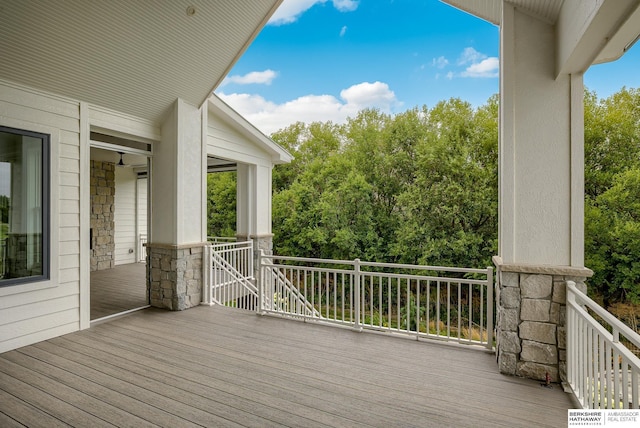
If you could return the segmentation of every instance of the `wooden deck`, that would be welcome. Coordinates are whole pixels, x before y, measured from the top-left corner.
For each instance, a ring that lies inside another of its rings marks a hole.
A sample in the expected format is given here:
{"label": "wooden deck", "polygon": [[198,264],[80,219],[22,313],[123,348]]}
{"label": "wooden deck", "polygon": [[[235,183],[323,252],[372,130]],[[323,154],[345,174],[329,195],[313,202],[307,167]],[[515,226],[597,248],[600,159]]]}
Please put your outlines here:
{"label": "wooden deck", "polygon": [[226,308],[201,306],[180,313],[148,309],[72,334],[0,354],[0,426],[56,427],[69,425],[81,427],[120,426],[188,426],[391,427],[497,427],[566,426],[570,398],[556,385],[550,390],[534,382],[498,374],[494,354],[426,341],[416,341],[261,316]]}
{"label": "wooden deck", "polygon": [[142,263],[119,265],[111,269],[90,272],[90,319],[94,320],[118,313],[148,305],[148,301],[146,289],[146,265]]}

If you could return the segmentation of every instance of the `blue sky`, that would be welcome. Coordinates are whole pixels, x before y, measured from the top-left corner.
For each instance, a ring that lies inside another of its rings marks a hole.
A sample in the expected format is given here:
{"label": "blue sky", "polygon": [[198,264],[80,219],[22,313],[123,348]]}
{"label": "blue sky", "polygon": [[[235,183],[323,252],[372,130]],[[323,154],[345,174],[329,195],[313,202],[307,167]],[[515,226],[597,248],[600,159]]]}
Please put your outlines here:
{"label": "blue sky", "polygon": [[[216,91],[219,96],[267,135],[294,122],[330,121],[341,123],[363,108],[374,107],[389,113],[396,113],[424,105],[431,107],[441,100],[458,97],[479,107],[498,90],[499,31],[497,27],[435,0],[285,0],[278,10]],[[585,75],[585,85],[604,98],[624,86],[639,87],[640,48],[636,45],[620,61],[594,66]]]}

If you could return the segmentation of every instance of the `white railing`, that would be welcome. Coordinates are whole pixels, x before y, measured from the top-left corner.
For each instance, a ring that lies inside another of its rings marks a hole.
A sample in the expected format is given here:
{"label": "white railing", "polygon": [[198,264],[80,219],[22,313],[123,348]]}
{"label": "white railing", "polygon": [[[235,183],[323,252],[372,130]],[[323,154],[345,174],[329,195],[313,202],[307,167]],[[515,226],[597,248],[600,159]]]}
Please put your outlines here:
{"label": "white railing", "polygon": [[[306,298],[300,291],[286,276],[280,269],[273,265],[270,259],[264,257],[260,259],[263,265],[261,271],[261,278],[262,290],[269,290],[269,292],[262,292],[260,308],[262,313],[268,310],[283,315],[301,314],[306,317],[310,316],[314,318],[322,318],[320,313]],[[295,311],[290,310],[291,307],[295,307]]]}
{"label": "white railing", "polygon": [[146,260],[146,256],[145,245],[147,242],[147,234],[139,234],[138,243],[138,256],[139,262],[143,262]]}
{"label": "white railing", "polygon": [[206,240],[210,243],[216,244],[221,243],[228,243],[237,242],[237,238],[235,237],[228,237],[212,236],[208,236]]}
{"label": "white railing", "polygon": [[580,291],[572,281],[567,281],[567,374],[568,382],[577,400],[584,408],[601,409],[640,408],[640,360],[630,349],[640,350],[640,336]]}
{"label": "white railing", "polygon": [[202,304],[216,304],[250,310],[257,310],[258,290],[255,284],[253,257],[253,241],[231,242],[210,244],[205,247],[205,259],[210,261],[204,265],[206,285]]}
{"label": "white railing", "polygon": [[6,239],[0,239],[0,279],[4,278],[5,275],[7,270],[7,256],[8,238],[4,238]]}
{"label": "white railing", "polygon": [[261,254],[260,269],[261,281],[259,287],[262,313],[349,326],[355,328],[391,332],[418,337],[426,337],[477,345],[493,349],[493,269],[470,269],[376,263],[370,262],[314,259],[276,256]]}

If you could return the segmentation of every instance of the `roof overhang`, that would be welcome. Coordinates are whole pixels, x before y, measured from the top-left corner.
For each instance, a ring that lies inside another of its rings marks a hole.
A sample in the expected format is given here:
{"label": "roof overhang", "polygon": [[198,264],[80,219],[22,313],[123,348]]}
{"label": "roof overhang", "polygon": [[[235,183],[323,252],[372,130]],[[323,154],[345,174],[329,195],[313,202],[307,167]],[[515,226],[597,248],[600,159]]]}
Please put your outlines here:
{"label": "roof overhang", "polygon": [[[637,41],[640,34],[640,0],[602,0],[598,1],[568,0],[508,0],[518,10],[557,27],[558,38],[564,45],[559,47],[559,51],[569,46],[567,54],[559,56],[558,73],[584,72],[591,64],[607,62],[618,59]],[[445,3],[499,26],[501,25],[503,0],[440,0]],[[564,31],[565,37],[561,36]]]}
{"label": "roof overhang", "polygon": [[216,94],[212,94],[208,101],[208,110],[234,129],[243,136],[250,142],[270,154],[274,164],[282,164],[291,162],[294,158],[289,152],[269,138],[217,96]]}
{"label": "roof overhang", "polygon": [[118,0],[3,0],[0,4],[0,78],[139,117],[159,122],[169,106],[179,97],[196,106],[201,105],[226,75],[234,63],[252,41],[283,0],[256,0],[248,1],[226,0],[207,1],[197,0],[166,0],[144,1]]}

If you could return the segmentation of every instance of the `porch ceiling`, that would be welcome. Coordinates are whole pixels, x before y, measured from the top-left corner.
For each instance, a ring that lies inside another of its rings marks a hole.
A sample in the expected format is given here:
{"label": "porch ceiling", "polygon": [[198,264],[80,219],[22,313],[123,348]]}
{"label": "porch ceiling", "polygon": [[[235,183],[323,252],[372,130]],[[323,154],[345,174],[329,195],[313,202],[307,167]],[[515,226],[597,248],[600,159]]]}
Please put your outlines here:
{"label": "porch ceiling", "polygon": [[[640,30],[640,0],[601,0],[599,4],[599,10],[603,12],[604,18],[594,19],[597,36],[595,40],[589,40],[588,44],[597,46],[599,49],[595,56],[589,56],[590,63],[596,64],[615,60],[622,56],[638,38]],[[575,1],[555,0],[509,0],[515,7],[554,26],[561,15],[563,8],[575,9]],[[501,25],[502,7],[503,0],[440,0],[445,3],[497,25]],[[578,26],[590,24],[587,22],[580,22]],[[580,19],[580,17],[573,17],[573,19]]]}
{"label": "porch ceiling", "polygon": [[[449,4],[464,11],[488,21],[496,25],[500,25],[502,13],[502,0],[442,0]],[[517,7],[525,10],[529,13],[539,18],[551,23],[555,23],[560,13],[564,0],[510,0],[510,3]]]}
{"label": "porch ceiling", "polygon": [[0,78],[158,122],[166,109],[178,97],[199,107],[218,84],[268,20],[282,0],[254,0],[246,3],[233,0],[158,0],[148,1],[112,0],[108,1],[92,0],[3,0],[0,4]]}

